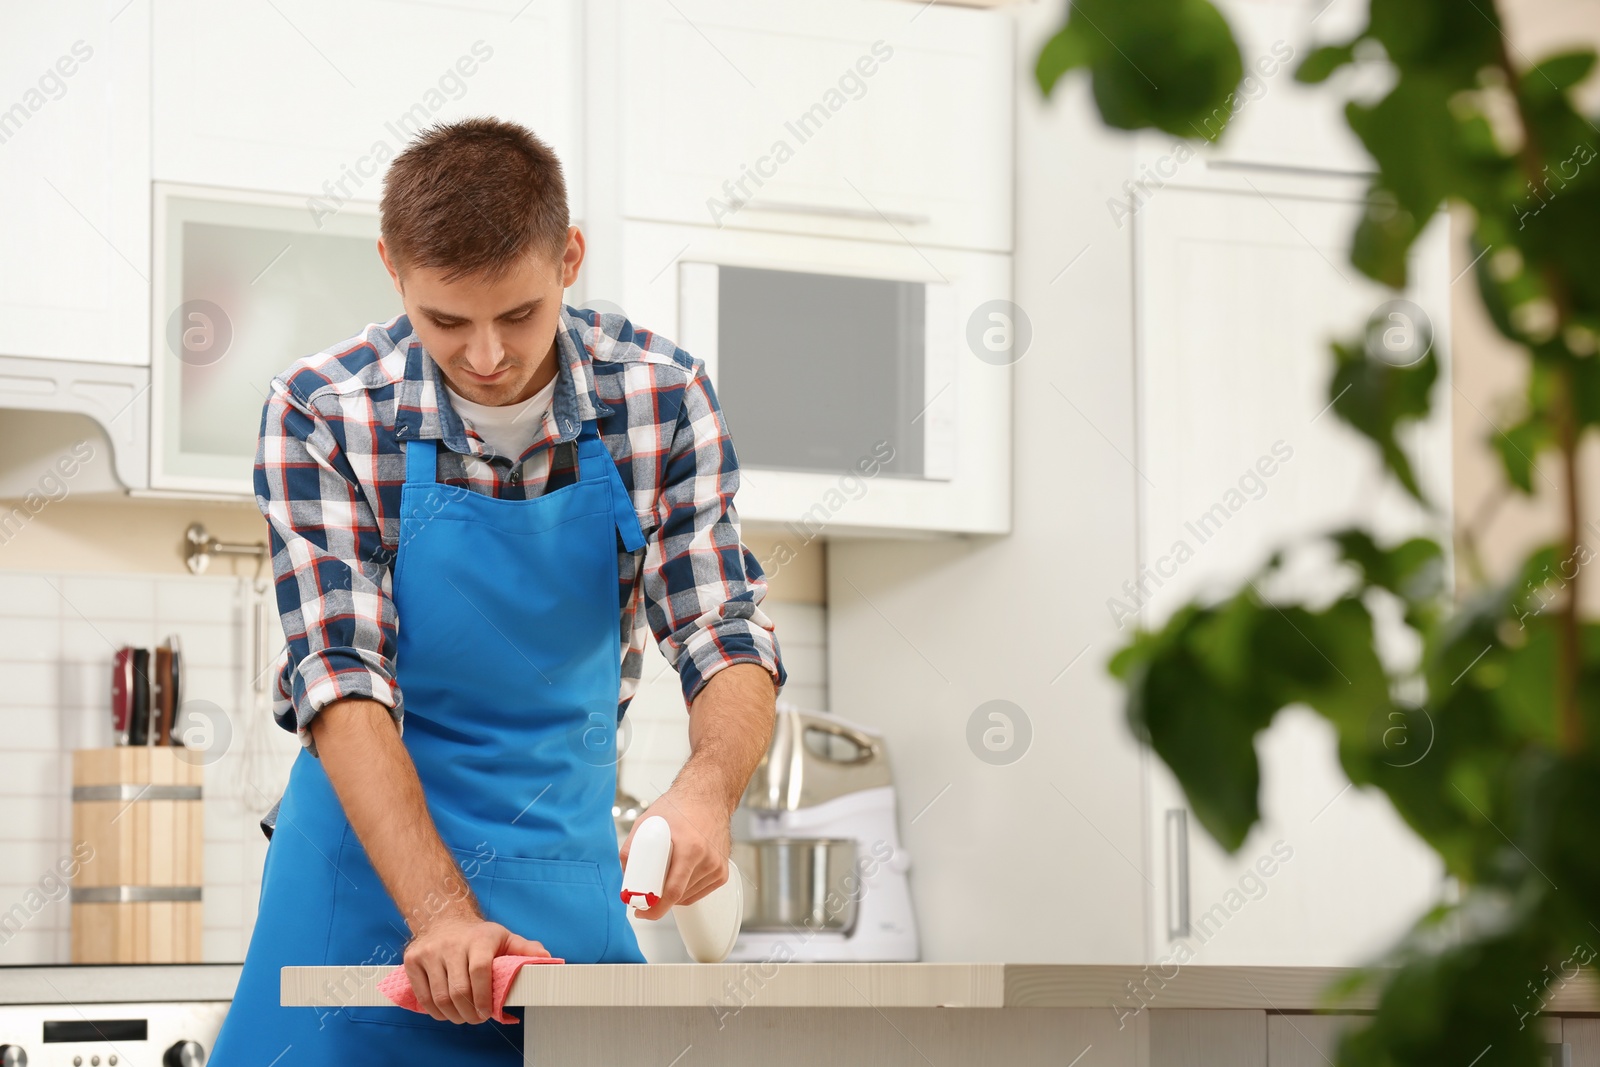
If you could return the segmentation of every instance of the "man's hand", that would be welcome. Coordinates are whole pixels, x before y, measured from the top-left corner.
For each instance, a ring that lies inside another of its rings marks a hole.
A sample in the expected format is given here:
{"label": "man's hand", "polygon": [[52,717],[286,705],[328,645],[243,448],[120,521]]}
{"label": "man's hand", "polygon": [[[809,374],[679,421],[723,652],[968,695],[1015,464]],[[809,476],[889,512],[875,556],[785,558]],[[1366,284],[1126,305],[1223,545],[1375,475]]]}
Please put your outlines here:
{"label": "man's hand", "polygon": [[732,811],[725,800],[702,793],[698,794],[681,779],[641,815],[621,848],[621,860],[625,869],[635,830],[647,818],[655,814],[665,818],[671,828],[672,850],[660,901],[652,909],[637,911],[639,917],[652,920],[662,918],[672,906],[693,903],[724,883],[728,876],[728,861],[731,850],[730,822]]}
{"label": "man's hand", "polygon": [[[760,664],[734,663],[714,674],[703,687],[691,707],[689,727],[691,755],[668,790],[637,819],[634,829],[648,817],[656,814],[666,819],[671,830],[672,852],[660,902],[653,908],[636,913],[644,919],[659,919],[675,904],[692,904],[727,881],[731,842],[730,819],[753,772],[771,739],[774,722],[775,689],[772,676]],[[635,831],[630,832],[619,853],[625,868]]]}
{"label": "man's hand", "polygon": [[416,769],[386,707],[369,699],[348,698],[330,703],[312,720],[311,730],[326,773],[368,857],[413,934],[402,959],[421,1008],[436,1019],[460,1023],[480,1023],[492,1016],[492,960],[500,954],[550,956],[543,946],[484,920],[476,897],[450,849],[443,843],[431,818]]}
{"label": "man's hand", "polygon": [[421,1009],[437,1020],[472,1024],[481,1023],[492,1017],[492,961],[499,955],[551,956],[541,944],[514,934],[500,924],[472,917],[442,919],[425,927],[405,948],[404,965]]}

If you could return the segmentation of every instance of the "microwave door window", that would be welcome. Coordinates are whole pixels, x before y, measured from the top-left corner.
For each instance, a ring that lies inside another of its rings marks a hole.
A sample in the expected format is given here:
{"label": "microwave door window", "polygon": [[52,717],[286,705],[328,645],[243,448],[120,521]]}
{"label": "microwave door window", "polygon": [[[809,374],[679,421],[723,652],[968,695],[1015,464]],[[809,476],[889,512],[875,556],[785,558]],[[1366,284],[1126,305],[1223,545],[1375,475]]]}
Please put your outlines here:
{"label": "microwave door window", "polygon": [[[924,477],[924,384],[926,357],[926,287],[925,283],[724,266],[718,270],[717,388],[741,466],[827,473],[857,472],[867,460],[880,460],[882,475],[919,478]],[[893,449],[893,457],[883,463],[884,443]]]}

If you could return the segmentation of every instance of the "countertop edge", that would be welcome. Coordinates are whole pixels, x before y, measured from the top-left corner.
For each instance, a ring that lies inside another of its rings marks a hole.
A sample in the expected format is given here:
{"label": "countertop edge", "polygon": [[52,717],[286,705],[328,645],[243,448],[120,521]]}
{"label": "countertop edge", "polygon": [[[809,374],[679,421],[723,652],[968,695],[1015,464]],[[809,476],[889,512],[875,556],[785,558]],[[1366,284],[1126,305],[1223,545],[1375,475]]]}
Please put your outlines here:
{"label": "countertop edge", "polygon": [[[1306,967],[1144,966],[972,963],[756,963],[571,965],[523,968],[514,982],[507,1004],[528,1007],[700,1007],[718,1014],[748,1008],[799,1008],[898,1007],[1107,1009],[1121,1016],[1147,1009],[1255,1009],[1278,1013],[1373,1010],[1377,999],[1373,987],[1336,1000],[1329,991],[1334,984],[1362,973],[1352,969]],[[387,1005],[375,986],[389,967],[284,967],[281,978],[282,1004],[304,1006]],[[1600,983],[1586,973],[1549,990],[1542,1010],[1562,1014],[1600,1014]]]}

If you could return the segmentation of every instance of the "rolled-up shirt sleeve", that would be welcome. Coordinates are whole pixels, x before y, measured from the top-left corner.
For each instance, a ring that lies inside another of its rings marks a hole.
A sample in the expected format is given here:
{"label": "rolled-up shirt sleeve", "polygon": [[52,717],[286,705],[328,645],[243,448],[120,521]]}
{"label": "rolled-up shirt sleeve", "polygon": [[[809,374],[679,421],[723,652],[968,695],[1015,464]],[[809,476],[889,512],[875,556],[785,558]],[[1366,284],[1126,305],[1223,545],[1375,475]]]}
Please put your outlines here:
{"label": "rolled-up shirt sleeve", "polygon": [[396,613],[392,598],[390,563],[394,554],[383,545],[380,526],[341,444],[337,419],[329,420],[281,378],[274,380],[263,414],[254,473],[256,503],[268,523],[277,606],[287,642],[276,684],[273,714],[280,727],[296,732],[302,745],[317,754],[309,726],[322,707],[338,699],[362,696],[386,705],[398,725],[403,721],[403,701],[395,676]]}
{"label": "rolled-up shirt sleeve", "polygon": [[686,704],[691,704],[709,678],[734,663],[756,663],[766,669],[780,688],[786,680],[773,623],[760,606],[768,587],[759,562],[743,544],[733,499],[740,480],[736,457],[719,404],[701,362],[696,359],[694,376],[684,389],[683,402],[663,464],[662,486],[656,507],[657,526],[648,539],[642,575],[647,621],[666,660],[677,670]]}

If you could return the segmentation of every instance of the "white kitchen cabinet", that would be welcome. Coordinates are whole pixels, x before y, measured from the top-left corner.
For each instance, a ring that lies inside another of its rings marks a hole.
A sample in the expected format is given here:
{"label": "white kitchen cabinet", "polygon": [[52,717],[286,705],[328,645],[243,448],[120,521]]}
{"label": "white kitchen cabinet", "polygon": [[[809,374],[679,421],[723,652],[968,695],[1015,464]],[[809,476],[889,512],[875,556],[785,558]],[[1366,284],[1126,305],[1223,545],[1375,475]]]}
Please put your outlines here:
{"label": "white kitchen cabinet", "polygon": [[[1432,524],[1383,473],[1374,448],[1328,411],[1329,337],[1358,335],[1369,314],[1392,296],[1348,265],[1348,244],[1360,207],[1358,183],[1342,199],[1168,188],[1150,200],[1135,219],[1140,574],[1121,595],[1130,623],[1156,628],[1188,598],[1233,591],[1264,562],[1270,550],[1361,519],[1387,541],[1422,531],[1449,531],[1448,521]],[[1156,758],[1148,757],[1147,857],[1154,875],[1151,942],[1154,959],[1175,959],[1183,941],[1199,964],[1350,965],[1369,962],[1441,896],[1443,872],[1437,857],[1403,824],[1382,796],[1346,788],[1331,726],[1306,710],[1290,710],[1259,740],[1264,820],[1234,857],[1224,854],[1185,809],[1176,783]],[[1450,503],[1449,372],[1445,362],[1434,395],[1435,413],[1410,439],[1419,476],[1447,517]],[[1447,232],[1440,219],[1414,251],[1412,301],[1434,312],[1435,345],[1442,352],[1449,321]],[[1262,589],[1269,596],[1317,598],[1338,589],[1337,574],[1326,558],[1294,560],[1281,583]],[[1425,758],[1427,724],[1409,724],[1416,737],[1395,737],[1394,760]],[[1379,627],[1383,654],[1399,658],[1416,653],[1399,627]]]}
{"label": "white kitchen cabinet", "polygon": [[1006,13],[877,0],[739,3],[734,0],[624,0],[617,76],[622,79],[624,164],[623,213],[630,217],[738,229],[776,230],[1003,252],[1012,246],[1013,25]]}
{"label": "white kitchen cabinet", "polygon": [[1294,80],[1294,71],[1317,46],[1347,41],[1365,24],[1367,0],[1330,4],[1320,0],[1223,0],[1221,5],[1238,42],[1247,78],[1236,93],[1234,121],[1208,160],[1212,168],[1252,167],[1365,174],[1376,168],[1344,118],[1345,100],[1381,87],[1380,71],[1346,67],[1322,85],[1307,86]]}
{"label": "white kitchen cabinet", "polygon": [[[1010,529],[1011,490],[1010,463],[1011,364],[971,345],[972,322],[989,329],[991,302],[1009,297],[1010,257],[999,254],[888,243],[637,222],[624,225],[622,307],[635,325],[659,332],[704,361],[715,389],[738,355],[701,342],[715,336],[718,311],[693,290],[702,266],[740,267],[927,283],[927,344],[934,355],[919,391],[926,397],[924,409],[907,420],[907,433],[922,434],[931,420],[949,420],[921,458],[921,476],[905,476],[872,461],[886,457],[864,445],[859,456],[871,472],[849,463],[836,470],[802,470],[743,463],[737,504],[743,521],[776,527],[794,552],[817,536],[864,534],[1004,533]],[[844,373],[805,392],[776,383],[769,390],[745,379],[738,404],[724,407],[737,452],[742,425],[752,428],[765,417],[852,403],[842,394],[861,387],[857,377]],[[890,444],[897,452],[907,450],[904,439]],[[831,324],[820,320],[818,329],[825,335]]]}
{"label": "white kitchen cabinet", "polygon": [[563,160],[573,215],[582,215],[581,10],[575,0],[465,0],[447,5],[370,0],[333,4],[304,0],[225,6],[196,0],[155,0],[153,174],[159,180],[299,194],[308,213],[324,218],[348,200],[377,201],[387,162],[423,127],[470,116],[494,116],[526,124],[552,146]]}
{"label": "white kitchen cabinet", "polygon": [[5,71],[0,107],[0,355],[135,365],[147,363],[148,231],[149,20],[146,5],[106,0],[71,4],[8,5],[0,38],[0,71]]}
{"label": "white kitchen cabinet", "polygon": [[[1309,177],[1342,178],[1374,172],[1374,163],[1345,120],[1344,109],[1347,99],[1372,97],[1385,91],[1386,74],[1378,67],[1345,67],[1322,85],[1305,85],[1294,81],[1294,71],[1318,45],[1348,41],[1366,21],[1366,0],[1330,4],[1313,0],[1218,0],[1239,45],[1245,77],[1224,106],[1195,124],[1193,138],[1181,139],[1155,130],[1136,134],[1135,167],[1119,198],[1134,214],[1168,184],[1293,194]],[[1202,131],[1224,130],[1219,141],[1207,145]]]}
{"label": "white kitchen cabinet", "polygon": [[[1266,1016],[1266,1067],[1323,1067],[1336,1061],[1339,1043],[1345,1033],[1366,1025],[1370,1017],[1353,1014],[1275,1014]],[[1576,1016],[1547,1015],[1529,1023],[1539,1027],[1554,1059],[1544,1061],[1552,1067],[1590,1067],[1600,1061],[1593,1046],[1585,1047],[1583,1037],[1594,1032],[1595,1020]]]}

